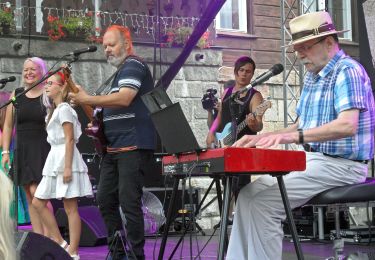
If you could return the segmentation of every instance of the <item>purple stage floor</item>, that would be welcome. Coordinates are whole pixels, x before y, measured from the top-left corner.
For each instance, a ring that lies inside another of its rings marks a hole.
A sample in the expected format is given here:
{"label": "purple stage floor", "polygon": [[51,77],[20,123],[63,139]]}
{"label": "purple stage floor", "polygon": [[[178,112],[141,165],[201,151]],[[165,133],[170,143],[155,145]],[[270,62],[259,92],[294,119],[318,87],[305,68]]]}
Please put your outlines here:
{"label": "purple stage floor", "polygon": [[[203,236],[199,233],[189,234],[186,235],[184,240],[177,249],[172,259],[217,259],[218,247],[218,240],[217,230],[211,239],[212,230],[207,230],[205,236]],[[319,242],[311,240],[301,241],[302,250],[306,260],[316,260],[325,259],[334,255],[332,248],[332,241],[326,240],[328,241]],[[80,252],[81,260],[105,260],[108,252],[106,246],[98,246],[96,247],[80,247]],[[146,259],[149,260],[157,259],[162,238],[148,237],[146,239],[145,249]],[[357,252],[372,252],[371,256],[375,254],[375,240],[371,245],[361,244],[345,243],[344,255]],[[283,244],[283,260],[292,260],[297,259],[294,248],[294,246],[290,238],[285,238]],[[165,249],[164,259],[168,259],[173,251],[181,236],[179,235],[170,235],[167,241],[167,245]],[[25,230],[29,230],[31,226],[23,226],[18,229]],[[200,250],[200,258],[196,256]],[[190,237],[192,242],[191,241],[192,246],[190,246]],[[369,259],[375,259],[375,255],[374,257]]]}

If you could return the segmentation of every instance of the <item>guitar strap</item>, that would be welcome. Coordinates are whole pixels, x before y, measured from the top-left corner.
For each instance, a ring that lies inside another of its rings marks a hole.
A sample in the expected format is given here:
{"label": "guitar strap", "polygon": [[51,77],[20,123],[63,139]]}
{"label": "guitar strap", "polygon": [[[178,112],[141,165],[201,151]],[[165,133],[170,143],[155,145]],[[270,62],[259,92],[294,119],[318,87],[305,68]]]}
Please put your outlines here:
{"label": "guitar strap", "polygon": [[125,59],[120,65],[114,73],[98,88],[93,95],[95,96],[100,95],[104,92],[104,91],[109,85],[113,79],[122,68],[126,60],[130,57],[135,57],[131,55],[130,55],[125,58]]}
{"label": "guitar strap", "polygon": [[108,87],[113,79],[122,68],[126,60],[131,57],[132,58],[137,60],[144,64],[145,63],[136,56],[134,55],[130,55],[125,58],[125,59],[120,65],[114,73],[98,88],[93,95],[95,96],[100,95],[104,92],[108,92],[106,91],[105,91]]}
{"label": "guitar strap", "polygon": [[123,66],[123,62],[114,73],[93,93],[94,96],[101,95],[104,90],[108,87],[110,83],[122,67]]}

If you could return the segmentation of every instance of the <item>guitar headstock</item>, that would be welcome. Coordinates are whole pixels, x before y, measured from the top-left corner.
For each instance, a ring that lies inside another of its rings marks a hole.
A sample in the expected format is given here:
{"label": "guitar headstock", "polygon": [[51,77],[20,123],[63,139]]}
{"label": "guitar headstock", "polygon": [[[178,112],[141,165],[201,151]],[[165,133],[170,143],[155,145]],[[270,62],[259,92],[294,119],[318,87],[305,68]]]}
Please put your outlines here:
{"label": "guitar headstock", "polygon": [[66,81],[68,85],[69,91],[74,92],[72,93],[77,93],[78,91],[77,87],[76,86],[71,77],[72,69],[70,63],[69,65],[67,64],[68,65],[63,65],[61,68],[64,74]]}
{"label": "guitar headstock", "polygon": [[254,112],[255,116],[262,116],[265,112],[267,109],[272,107],[272,104],[270,100],[270,97],[266,98],[268,99],[264,99],[260,105],[258,105]]}
{"label": "guitar headstock", "polygon": [[63,72],[66,79],[70,78],[71,72],[72,74],[71,65],[64,65],[61,67]]}

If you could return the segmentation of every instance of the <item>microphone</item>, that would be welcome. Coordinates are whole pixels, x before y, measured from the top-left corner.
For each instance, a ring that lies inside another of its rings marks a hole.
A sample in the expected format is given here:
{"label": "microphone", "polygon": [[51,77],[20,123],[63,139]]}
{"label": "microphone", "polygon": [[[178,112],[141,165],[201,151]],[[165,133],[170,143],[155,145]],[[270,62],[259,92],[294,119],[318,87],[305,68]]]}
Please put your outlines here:
{"label": "microphone", "polygon": [[14,76],[10,76],[10,77],[2,79],[0,79],[0,84],[4,84],[8,82],[12,82],[16,80],[16,77]]}
{"label": "microphone", "polygon": [[97,48],[96,46],[88,46],[88,47],[81,49],[76,50],[70,53],[70,55],[77,56],[78,56],[83,53],[90,52],[94,52],[98,49]]}
{"label": "microphone", "polygon": [[262,83],[266,81],[271,77],[280,74],[284,69],[284,68],[282,64],[274,64],[271,69],[266,72],[262,74],[253,81],[243,89],[241,91],[235,92],[239,94],[240,94],[247,91],[248,90],[253,87]]}

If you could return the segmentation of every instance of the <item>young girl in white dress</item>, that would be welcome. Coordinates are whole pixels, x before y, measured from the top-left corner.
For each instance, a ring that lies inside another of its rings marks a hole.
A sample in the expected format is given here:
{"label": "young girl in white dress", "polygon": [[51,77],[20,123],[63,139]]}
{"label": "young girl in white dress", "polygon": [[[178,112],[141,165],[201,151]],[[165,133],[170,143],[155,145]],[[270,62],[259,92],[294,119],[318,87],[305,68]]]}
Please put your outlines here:
{"label": "young girl in white dress", "polygon": [[[92,196],[92,187],[87,172],[87,168],[76,146],[81,133],[81,127],[76,112],[67,102],[67,97],[70,86],[67,82],[63,73],[59,72],[47,79],[46,88],[46,93],[53,103],[49,106],[46,104],[48,110],[47,119],[47,131],[48,135],[47,140],[51,144],[51,149],[43,169],[43,177],[35,193],[33,204],[37,209],[50,233],[50,237],[66,249],[73,259],[79,259],[78,250],[79,242],[81,231],[81,220],[78,212],[77,197]],[[68,246],[60,234],[55,217],[46,206],[48,200],[53,198],[63,199],[64,207],[68,217],[70,245]]]}

